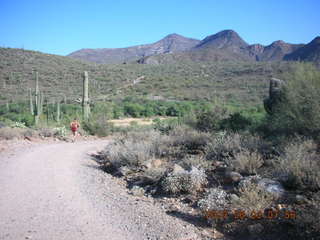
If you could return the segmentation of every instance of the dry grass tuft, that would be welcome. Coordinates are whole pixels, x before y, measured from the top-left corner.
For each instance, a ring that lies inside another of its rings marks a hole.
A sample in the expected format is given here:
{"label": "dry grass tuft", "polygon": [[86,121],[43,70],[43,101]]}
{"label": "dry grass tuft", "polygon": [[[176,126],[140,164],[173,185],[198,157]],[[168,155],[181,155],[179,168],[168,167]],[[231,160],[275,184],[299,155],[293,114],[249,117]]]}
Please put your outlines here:
{"label": "dry grass tuft", "polygon": [[274,196],[270,193],[262,189],[257,185],[253,183],[249,184],[246,184],[244,187],[239,189],[239,198],[233,199],[231,203],[232,207],[236,208],[237,209],[242,209],[249,212],[266,209],[271,206],[274,202]]}
{"label": "dry grass tuft", "polygon": [[299,141],[289,144],[285,149],[284,154],[281,156],[279,158],[276,165],[279,169],[281,179],[287,187],[294,188],[298,188],[315,191],[320,189],[320,160],[319,155],[316,151],[316,146],[314,142],[309,140],[305,141]]}
{"label": "dry grass tuft", "polygon": [[251,152],[247,150],[240,151],[242,152],[236,154],[234,159],[230,161],[230,164],[238,171],[243,174],[256,174],[258,169],[262,166],[264,162],[262,156],[257,152]]}

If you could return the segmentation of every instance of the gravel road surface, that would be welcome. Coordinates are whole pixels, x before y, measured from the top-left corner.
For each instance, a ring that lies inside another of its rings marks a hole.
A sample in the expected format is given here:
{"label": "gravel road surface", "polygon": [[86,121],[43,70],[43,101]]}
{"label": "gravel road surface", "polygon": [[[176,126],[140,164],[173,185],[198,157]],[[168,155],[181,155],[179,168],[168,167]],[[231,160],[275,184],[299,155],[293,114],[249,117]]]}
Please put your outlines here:
{"label": "gravel road surface", "polygon": [[86,141],[74,143],[53,143],[21,148],[13,154],[0,154],[0,239],[11,240],[29,239],[38,240],[79,240],[83,239],[94,240],[142,240],[146,239],[195,240],[200,239],[195,227],[180,219],[166,214],[150,197],[136,197],[129,194],[125,186],[119,184],[119,180],[101,171],[87,153],[101,149],[108,144],[108,140],[98,140],[96,141]]}

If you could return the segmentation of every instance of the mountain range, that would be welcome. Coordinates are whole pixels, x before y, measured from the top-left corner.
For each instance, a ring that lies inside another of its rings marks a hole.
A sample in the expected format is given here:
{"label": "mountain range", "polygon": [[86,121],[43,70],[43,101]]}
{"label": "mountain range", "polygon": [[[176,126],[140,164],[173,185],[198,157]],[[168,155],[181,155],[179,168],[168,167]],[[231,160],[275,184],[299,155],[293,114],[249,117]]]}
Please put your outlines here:
{"label": "mountain range", "polygon": [[256,44],[250,45],[243,40],[234,30],[224,30],[215,34],[209,36],[200,41],[200,40],[189,38],[176,34],[171,34],[160,40],[154,43],[123,48],[82,49],[67,55],[73,58],[91,62],[106,64],[112,64],[132,62],[136,61],[139,63],[150,64],[171,63],[175,61],[187,60],[199,62],[206,61],[280,61],[284,60],[289,61],[293,60],[312,61],[320,64],[320,37],[317,37],[308,44],[292,44],[279,40],[267,46]]}

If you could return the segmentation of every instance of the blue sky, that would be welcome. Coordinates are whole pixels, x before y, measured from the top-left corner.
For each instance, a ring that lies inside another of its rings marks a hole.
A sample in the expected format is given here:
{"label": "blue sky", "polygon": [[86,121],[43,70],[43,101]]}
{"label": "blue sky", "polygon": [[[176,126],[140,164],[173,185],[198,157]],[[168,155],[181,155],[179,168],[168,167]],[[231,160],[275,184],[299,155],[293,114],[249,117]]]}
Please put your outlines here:
{"label": "blue sky", "polygon": [[292,43],[307,43],[320,34],[320,0],[314,0],[181,0],[163,0],[159,1],[153,0],[93,0],[89,1],[77,0],[0,0],[0,46],[21,48],[56,54],[65,55],[81,48],[110,48],[123,47],[154,42],[171,33],[176,33],[189,37],[200,39],[225,29],[234,29],[248,44],[259,43],[267,45],[276,40],[282,40]]}

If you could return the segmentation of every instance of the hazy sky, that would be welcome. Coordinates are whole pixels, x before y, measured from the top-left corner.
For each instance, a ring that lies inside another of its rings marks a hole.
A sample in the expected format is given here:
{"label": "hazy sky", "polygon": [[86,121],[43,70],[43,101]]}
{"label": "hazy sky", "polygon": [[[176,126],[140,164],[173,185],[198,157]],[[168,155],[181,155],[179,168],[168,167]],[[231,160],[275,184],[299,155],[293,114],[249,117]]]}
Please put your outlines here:
{"label": "hazy sky", "polygon": [[0,47],[14,47],[34,50],[61,55],[65,55],[81,48],[108,48],[123,47],[154,42],[171,33],[176,33],[189,37],[200,39],[225,29],[234,29],[248,44],[259,43],[267,45],[274,41],[279,39],[292,43],[307,43],[320,34],[320,0],[185,0],[163,0],[159,1],[153,0],[92,0],[88,1],[78,0],[0,0]]}

